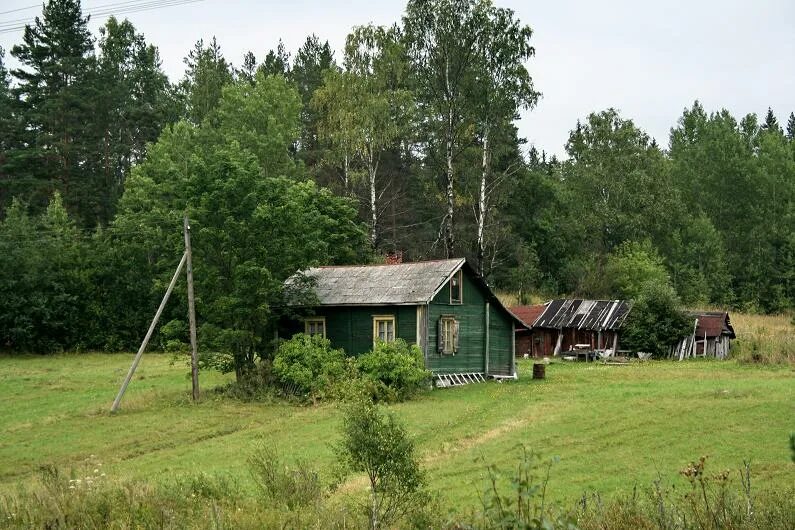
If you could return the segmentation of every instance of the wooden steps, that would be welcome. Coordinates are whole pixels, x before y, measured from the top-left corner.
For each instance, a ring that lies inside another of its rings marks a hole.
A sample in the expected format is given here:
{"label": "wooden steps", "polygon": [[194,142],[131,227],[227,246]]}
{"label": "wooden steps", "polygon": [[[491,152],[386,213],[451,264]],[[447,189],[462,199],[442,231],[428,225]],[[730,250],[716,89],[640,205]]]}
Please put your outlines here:
{"label": "wooden steps", "polygon": [[482,373],[456,373],[452,374],[437,374],[435,377],[435,385],[440,388],[446,388],[481,382],[485,382],[487,377]]}

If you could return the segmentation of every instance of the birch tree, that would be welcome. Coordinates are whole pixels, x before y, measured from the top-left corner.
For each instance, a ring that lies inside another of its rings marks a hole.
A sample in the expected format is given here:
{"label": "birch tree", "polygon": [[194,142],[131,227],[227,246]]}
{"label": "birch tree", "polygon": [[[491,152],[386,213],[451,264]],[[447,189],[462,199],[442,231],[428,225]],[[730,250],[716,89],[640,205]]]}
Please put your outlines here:
{"label": "birch tree", "polygon": [[497,179],[492,173],[493,136],[495,129],[507,126],[518,117],[518,109],[534,107],[540,95],[534,88],[532,79],[524,63],[535,55],[535,50],[530,44],[532,30],[515,18],[512,10],[489,6],[476,44],[478,73],[475,79],[475,88],[472,92],[482,152],[480,178],[476,213],[477,235],[477,269],[480,276],[484,274],[486,220],[490,209],[489,198],[493,190],[511,171],[506,169]]}
{"label": "birch tree", "polygon": [[446,255],[451,258],[455,252],[454,220],[456,201],[456,179],[455,160],[465,146],[471,143],[471,135],[465,126],[472,123],[472,114],[467,101],[467,94],[476,73],[477,57],[476,49],[485,24],[486,14],[490,3],[485,0],[410,0],[407,5],[404,21],[408,54],[418,95],[419,106],[426,131],[427,150],[431,152],[442,151],[444,160],[443,165],[446,210],[440,228],[439,239],[444,239]]}
{"label": "birch tree", "polygon": [[384,190],[379,181],[379,166],[383,153],[397,142],[405,129],[412,106],[411,94],[401,86],[400,47],[397,29],[369,25],[355,28],[346,40],[345,72],[332,70],[327,73],[325,85],[317,91],[314,103],[323,117],[319,131],[339,147],[342,153],[344,182],[347,190],[349,185],[350,157],[355,158],[366,174],[369,210],[370,240],[373,247],[377,246],[379,238],[379,213]]}

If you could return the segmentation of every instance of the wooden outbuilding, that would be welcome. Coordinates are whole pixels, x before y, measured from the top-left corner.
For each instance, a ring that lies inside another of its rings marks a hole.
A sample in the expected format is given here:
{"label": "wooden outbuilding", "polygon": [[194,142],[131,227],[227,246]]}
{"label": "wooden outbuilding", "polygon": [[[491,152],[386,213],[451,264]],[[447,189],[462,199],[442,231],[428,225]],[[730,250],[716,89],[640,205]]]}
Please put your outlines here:
{"label": "wooden outbuilding", "polygon": [[693,320],[693,331],[692,335],[682,338],[679,343],[671,348],[671,356],[683,359],[696,356],[709,357],[714,357],[718,359],[727,359],[731,345],[731,340],[737,337],[731,324],[728,312],[713,312],[703,311],[687,313]]}
{"label": "wooden outbuilding", "polygon": [[444,381],[454,385],[459,378],[480,380],[485,377],[516,377],[514,330],[523,323],[503,306],[488,286],[463,259],[377,265],[317,267],[298,273],[286,281],[288,286],[307,280],[313,287],[317,302],[299,309],[307,314],[303,319],[286,322],[281,331],[281,336],[291,336],[296,333],[320,334],[329,339],[334,347],[343,349],[350,355],[356,356],[371,350],[376,341],[393,341],[398,338],[419,345],[424,355],[426,367],[438,377],[444,375]]}
{"label": "wooden outbuilding", "polygon": [[512,312],[521,317],[528,331],[517,331],[517,354],[535,357],[555,356],[567,352],[578,350],[594,352],[605,352],[609,355],[614,355],[618,351],[620,328],[632,308],[629,301],[617,300],[556,299],[539,306],[523,306],[510,308]]}
{"label": "wooden outbuilding", "polygon": [[516,350],[515,352],[517,357],[544,357],[542,345],[545,339],[543,330],[533,328],[533,324],[546,308],[546,304],[537,304],[528,306],[515,306],[510,308],[511,312],[519,319],[523,322],[524,326],[518,327],[516,331]]}

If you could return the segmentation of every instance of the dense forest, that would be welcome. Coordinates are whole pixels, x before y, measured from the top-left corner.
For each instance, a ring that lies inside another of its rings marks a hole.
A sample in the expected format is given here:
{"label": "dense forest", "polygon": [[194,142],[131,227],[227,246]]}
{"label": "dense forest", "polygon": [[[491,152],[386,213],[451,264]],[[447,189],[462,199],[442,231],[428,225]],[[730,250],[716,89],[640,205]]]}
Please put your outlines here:
{"label": "dense forest", "polygon": [[[637,286],[650,279],[670,285],[685,305],[713,305],[774,313],[795,308],[795,113],[780,124],[775,115],[735,117],[725,110],[708,111],[696,100],[672,126],[667,148],[659,145],[633,122],[613,109],[597,110],[572,125],[564,161],[526,144],[514,125],[520,111],[534,108],[541,96],[526,68],[534,56],[532,30],[511,11],[484,0],[409,0],[403,18],[391,27],[352,27],[341,56],[313,33],[298,50],[289,51],[281,44],[264,54],[227,59],[215,38],[186,51],[184,78],[170,81],[161,69],[158,51],[129,21],[112,18],[93,36],[78,0],[50,0],[9,53],[18,66],[10,70],[5,51],[0,50],[0,348],[21,351],[135,348],[182,253],[182,216],[191,217],[201,344],[249,359],[268,347],[270,323],[283,312],[283,279],[308,265],[369,262],[399,252],[405,261],[466,255],[490,284],[527,300],[530,294],[599,297],[637,296]],[[160,334],[160,346],[186,338],[184,287],[178,287]]]}

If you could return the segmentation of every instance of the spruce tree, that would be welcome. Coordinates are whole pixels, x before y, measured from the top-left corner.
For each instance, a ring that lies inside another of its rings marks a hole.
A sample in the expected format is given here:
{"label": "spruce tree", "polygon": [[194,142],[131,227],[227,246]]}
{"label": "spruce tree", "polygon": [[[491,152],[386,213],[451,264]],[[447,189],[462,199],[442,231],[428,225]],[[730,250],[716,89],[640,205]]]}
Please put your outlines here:
{"label": "spruce tree", "polygon": [[765,131],[776,132],[781,132],[781,128],[775,115],[770,107],[769,107],[766,115],[764,124],[760,128]]}
{"label": "spruce tree", "polygon": [[5,50],[0,46],[0,219],[2,219],[6,205],[10,202],[13,190],[10,180],[11,171],[13,167],[12,156],[12,150],[16,147],[19,133],[15,124],[15,117],[14,108],[16,102],[11,90],[10,77],[5,64]]}
{"label": "spruce tree", "polygon": [[95,115],[90,80],[94,68],[93,41],[87,26],[88,18],[83,16],[79,0],[49,0],[43,7],[42,15],[25,27],[22,44],[14,46],[11,53],[22,66],[11,72],[18,82],[15,92],[22,104],[20,109],[25,128],[30,134],[23,153],[18,153],[24,160],[16,170],[14,175],[23,197],[34,207],[45,208],[53,190],[59,190],[63,196],[66,208],[85,225],[91,225],[97,220],[99,207],[95,199],[97,181],[86,167],[88,128],[91,118]]}
{"label": "spruce tree", "polygon": [[199,124],[217,107],[221,97],[223,87],[233,81],[232,67],[223,56],[220,46],[214,36],[209,45],[205,46],[203,40],[199,40],[184,60],[187,67],[185,77],[181,84],[181,91],[186,103],[188,119],[195,124]]}
{"label": "spruce tree", "polygon": [[795,140],[795,112],[791,112],[787,124],[786,131],[786,135],[789,140]]}

